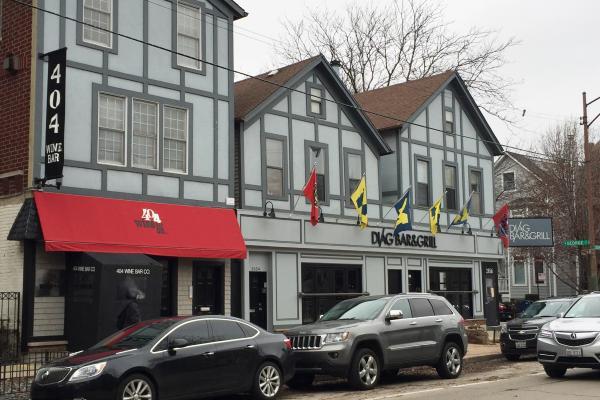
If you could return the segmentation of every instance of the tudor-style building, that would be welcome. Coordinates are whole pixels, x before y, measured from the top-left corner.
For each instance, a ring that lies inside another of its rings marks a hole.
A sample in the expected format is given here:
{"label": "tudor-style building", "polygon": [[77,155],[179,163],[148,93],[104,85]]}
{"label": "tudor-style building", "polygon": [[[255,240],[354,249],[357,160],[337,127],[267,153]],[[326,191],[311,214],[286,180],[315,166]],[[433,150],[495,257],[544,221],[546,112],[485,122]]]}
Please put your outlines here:
{"label": "tudor-style building", "polygon": [[[39,11],[11,1],[2,2],[2,54],[12,54],[13,70],[0,72],[3,121],[17,121],[1,133],[14,149],[0,161],[0,179],[3,198],[0,206],[1,228],[0,291],[21,292],[23,346],[67,345],[84,321],[76,321],[68,315],[86,301],[99,326],[105,316],[123,308],[129,294],[118,292],[113,299],[98,300],[112,291],[101,284],[107,279],[117,287],[120,274],[110,279],[99,275],[98,265],[105,264],[119,269],[124,281],[136,284],[154,311],[145,317],[160,315],[190,314],[203,312],[239,314],[239,300],[233,287],[240,274],[239,260],[246,254],[234,213],[233,104],[233,23],[247,13],[232,0],[93,0],[39,0]],[[47,59],[39,55],[67,47],[64,167],[61,191],[48,187],[32,191],[36,178],[44,178],[44,159]],[[117,328],[114,319],[107,325],[101,335]],[[153,273],[147,282],[137,276]]]}
{"label": "tudor-style building", "polygon": [[[432,291],[447,296],[466,318],[482,317],[487,306],[494,312],[496,296],[493,277],[502,252],[498,239],[490,235],[490,218],[493,213],[493,157],[503,150],[457,74],[450,73],[353,96],[348,91],[331,66],[321,55],[263,74],[258,77],[276,84],[250,79],[235,83],[236,153],[237,196],[241,229],[249,251],[243,270],[243,316],[270,329],[277,329],[314,320],[336,301],[363,293],[375,294]],[[442,221],[443,227],[454,216],[472,189],[474,207],[470,221],[470,234],[457,229],[437,235],[432,242],[426,220],[427,208],[443,190],[448,189]],[[414,232],[417,241],[393,240],[391,236],[395,212],[389,210],[407,187],[415,187]],[[323,221],[312,227],[308,217],[309,207],[301,193],[315,161],[317,166],[318,186]],[[367,181],[369,227],[362,231],[356,224],[357,214],[348,197],[364,173]],[[380,118],[361,111],[361,107],[393,118]]]}

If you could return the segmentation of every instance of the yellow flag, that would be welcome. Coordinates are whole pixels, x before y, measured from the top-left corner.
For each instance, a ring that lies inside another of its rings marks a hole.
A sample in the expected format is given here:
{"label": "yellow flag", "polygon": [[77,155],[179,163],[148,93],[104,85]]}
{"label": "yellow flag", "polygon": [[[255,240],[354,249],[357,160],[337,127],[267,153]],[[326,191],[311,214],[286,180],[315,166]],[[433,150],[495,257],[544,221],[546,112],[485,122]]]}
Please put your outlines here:
{"label": "yellow flag", "polygon": [[366,177],[363,176],[356,189],[352,195],[351,194],[351,199],[357,211],[359,218],[359,224],[362,230],[363,229],[368,226],[367,205]]}
{"label": "yellow flag", "polygon": [[441,203],[443,196],[441,196],[433,205],[429,210],[430,232],[435,236],[440,230],[439,222],[441,213]]}

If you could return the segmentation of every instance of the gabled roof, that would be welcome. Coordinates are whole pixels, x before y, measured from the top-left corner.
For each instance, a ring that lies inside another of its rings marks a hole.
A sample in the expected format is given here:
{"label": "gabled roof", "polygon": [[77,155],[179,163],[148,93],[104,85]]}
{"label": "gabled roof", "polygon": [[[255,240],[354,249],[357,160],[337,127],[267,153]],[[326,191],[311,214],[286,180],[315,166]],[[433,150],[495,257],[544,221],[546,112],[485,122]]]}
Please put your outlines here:
{"label": "gabled roof", "polygon": [[[543,161],[535,160],[525,155],[513,152],[505,151],[505,156],[511,159],[534,175],[539,179],[543,178],[545,173],[543,169],[539,164],[543,164]],[[499,159],[497,165],[503,160]]]}
{"label": "gabled roof", "polygon": [[393,118],[387,118],[383,116],[367,113],[374,124],[380,131],[389,129],[400,128],[403,124],[400,120],[405,121],[409,120],[440,88],[444,84],[454,75],[454,71],[446,71],[446,72],[428,77],[360,93],[354,94],[357,100],[365,110],[392,117]]}
{"label": "gabled roof", "polygon": [[473,122],[482,134],[485,143],[494,155],[500,155],[504,153],[503,148],[470,94],[463,80],[457,72],[450,70],[439,74],[361,93],[355,94],[356,99],[377,128],[381,131],[401,128],[406,122],[410,123],[427,104],[432,101],[434,96],[450,84],[454,87],[463,107],[473,118]]}
{"label": "gabled roof", "polygon": [[310,71],[319,70],[330,84],[328,88],[333,95],[338,98],[347,110],[347,116],[361,128],[359,131],[367,143],[376,154],[383,155],[391,153],[391,149],[383,139],[371,120],[362,112],[358,103],[322,54],[314,57],[261,74],[255,77],[245,79],[234,84],[235,107],[234,117],[239,121],[246,121],[251,120],[267,106],[281,97],[291,88],[295,88]]}
{"label": "gabled roof", "polygon": [[[280,85],[284,85],[296,75],[312,63],[316,62],[322,56],[317,56],[256,76],[239,81],[234,83],[235,105],[235,119],[244,119],[248,114],[279,89]],[[266,80],[273,83],[273,84],[262,81]],[[271,73],[277,71],[275,74]]]}
{"label": "gabled roof", "polygon": [[221,2],[229,8],[233,15],[234,20],[240,19],[246,17],[248,14],[244,9],[233,0],[221,0]]}

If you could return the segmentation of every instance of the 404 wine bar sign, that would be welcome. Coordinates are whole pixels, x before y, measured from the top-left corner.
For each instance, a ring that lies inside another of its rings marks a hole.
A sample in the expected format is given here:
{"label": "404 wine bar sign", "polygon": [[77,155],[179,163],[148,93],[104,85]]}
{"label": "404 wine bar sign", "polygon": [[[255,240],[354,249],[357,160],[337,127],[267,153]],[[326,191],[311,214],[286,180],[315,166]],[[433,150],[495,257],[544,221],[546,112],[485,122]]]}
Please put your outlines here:
{"label": "404 wine bar sign", "polygon": [[66,47],[43,55],[48,61],[47,95],[46,110],[45,160],[45,174],[44,181],[54,179],[63,178],[64,154],[65,105],[66,69]]}

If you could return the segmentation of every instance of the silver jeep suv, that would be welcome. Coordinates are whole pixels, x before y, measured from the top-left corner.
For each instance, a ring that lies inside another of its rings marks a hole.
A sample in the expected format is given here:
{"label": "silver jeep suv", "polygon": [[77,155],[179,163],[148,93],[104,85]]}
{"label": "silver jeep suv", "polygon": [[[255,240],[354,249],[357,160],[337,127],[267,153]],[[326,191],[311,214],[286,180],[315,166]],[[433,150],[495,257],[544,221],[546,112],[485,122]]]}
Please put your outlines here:
{"label": "silver jeep suv", "polygon": [[295,351],[296,375],[288,384],[291,388],[299,388],[311,384],[315,374],[325,374],[347,378],[352,385],[359,389],[371,389],[379,383],[382,373],[397,373],[399,368],[426,365],[435,366],[440,377],[455,378],[462,372],[463,358],[467,350],[467,336],[463,325],[464,320],[445,298],[431,294],[412,294],[408,295],[367,296],[341,301],[314,323],[293,328],[284,333],[290,338]]}
{"label": "silver jeep suv", "polygon": [[555,378],[564,376],[568,368],[600,368],[600,293],[593,293],[581,297],[563,316],[543,326],[538,334],[537,350],[538,360],[543,366],[548,376]]}

